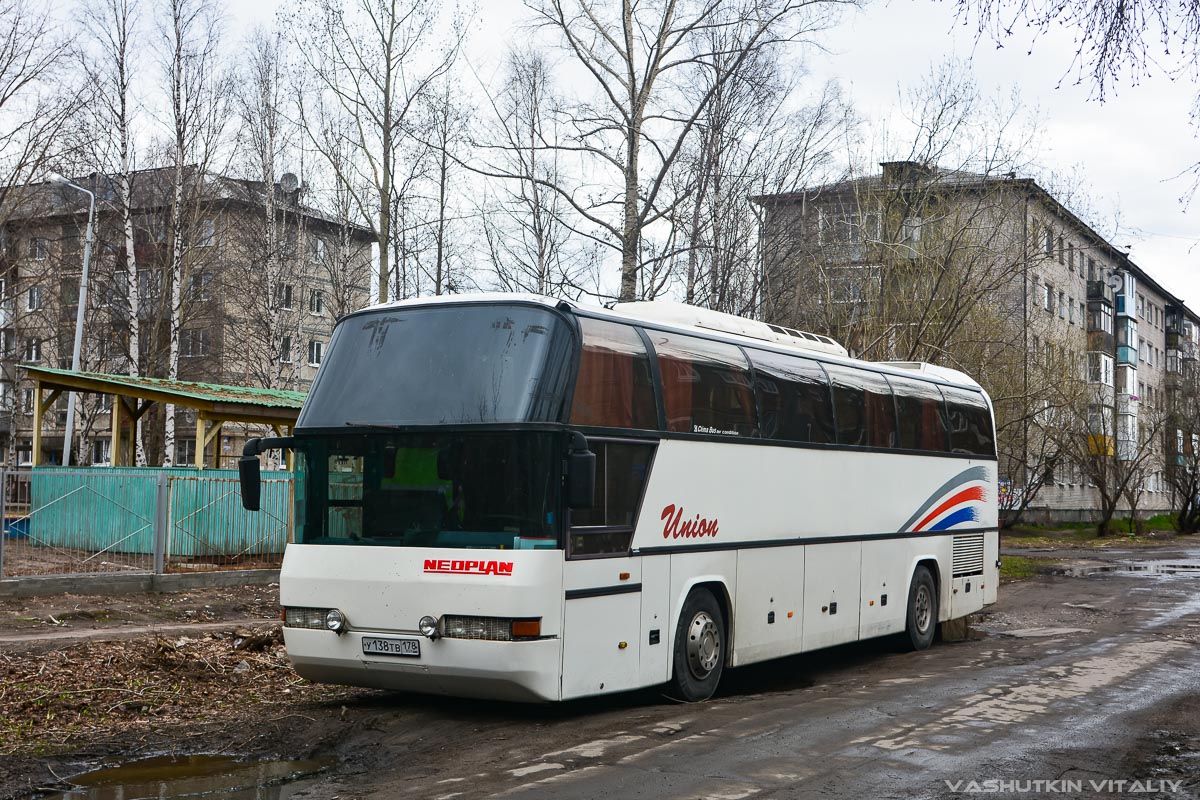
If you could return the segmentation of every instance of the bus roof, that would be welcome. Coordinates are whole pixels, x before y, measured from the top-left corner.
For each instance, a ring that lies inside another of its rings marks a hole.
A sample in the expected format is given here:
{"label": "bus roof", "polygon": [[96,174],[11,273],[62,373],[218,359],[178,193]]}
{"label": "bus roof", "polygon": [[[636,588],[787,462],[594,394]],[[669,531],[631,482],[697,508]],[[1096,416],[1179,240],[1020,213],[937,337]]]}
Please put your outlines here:
{"label": "bus roof", "polygon": [[373,305],[354,313],[435,305],[524,303],[581,313],[587,316],[631,323],[711,338],[763,349],[801,354],[823,361],[851,366],[865,366],[892,375],[916,378],[983,391],[982,387],[970,376],[958,370],[928,363],[907,361],[875,362],[854,358],[840,345],[830,338],[685,304],[665,301],[643,301],[615,304],[611,309],[530,293],[481,292],[416,298]]}

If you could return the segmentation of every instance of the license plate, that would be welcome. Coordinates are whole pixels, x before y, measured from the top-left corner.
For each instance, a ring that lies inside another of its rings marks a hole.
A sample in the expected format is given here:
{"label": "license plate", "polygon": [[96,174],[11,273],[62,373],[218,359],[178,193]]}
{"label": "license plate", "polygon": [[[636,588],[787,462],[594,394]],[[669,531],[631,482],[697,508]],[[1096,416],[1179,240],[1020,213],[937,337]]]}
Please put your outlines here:
{"label": "license plate", "polygon": [[362,642],[362,652],[367,655],[380,655],[410,657],[420,657],[420,641],[416,639],[383,638],[375,637],[363,637]]}

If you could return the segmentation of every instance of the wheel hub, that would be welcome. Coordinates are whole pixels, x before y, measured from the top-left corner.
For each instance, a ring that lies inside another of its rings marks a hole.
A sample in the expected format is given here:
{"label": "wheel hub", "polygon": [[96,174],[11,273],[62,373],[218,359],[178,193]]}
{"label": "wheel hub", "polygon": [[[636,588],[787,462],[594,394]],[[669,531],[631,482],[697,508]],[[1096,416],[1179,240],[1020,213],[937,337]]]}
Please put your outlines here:
{"label": "wheel hub", "polygon": [[704,680],[715,669],[720,660],[721,644],[718,629],[715,620],[706,612],[700,611],[693,619],[688,629],[686,646],[689,668],[695,679]]}
{"label": "wheel hub", "polygon": [[924,585],[917,586],[914,608],[915,623],[918,631],[922,633],[928,630],[931,623],[932,611],[932,599],[928,587]]}

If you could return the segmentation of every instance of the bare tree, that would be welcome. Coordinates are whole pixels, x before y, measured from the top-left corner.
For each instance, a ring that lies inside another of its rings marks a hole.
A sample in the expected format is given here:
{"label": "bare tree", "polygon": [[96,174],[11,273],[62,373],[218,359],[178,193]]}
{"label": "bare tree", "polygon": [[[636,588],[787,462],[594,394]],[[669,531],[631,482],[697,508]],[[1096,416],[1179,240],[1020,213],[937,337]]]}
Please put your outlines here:
{"label": "bare tree", "polygon": [[430,230],[433,247],[432,263],[425,271],[425,277],[432,285],[432,294],[439,295],[463,290],[469,283],[468,268],[458,256],[466,235],[466,213],[459,202],[462,179],[460,169],[463,158],[462,151],[467,141],[467,124],[471,111],[456,95],[456,83],[448,72],[422,99],[423,130],[420,135],[429,145],[431,159],[433,191]]}
{"label": "bare tree", "polygon": [[[0,249],[0,304],[12,328],[3,332],[5,348],[0,376],[0,416],[13,417],[19,404],[14,354],[19,357],[26,343],[15,341],[12,332],[29,313],[17,299],[36,286],[42,292],[50,282],[37,265],[27,264],[29,254],[20,252],[17,241],[48,200],[38,184],[48,166],[69,171],[74,155],[65,139],[66,130],[84,95],[77,79],[68,69],[74,52],[48,5],[32,0],[0,0],[0,226],[4,227]],[[45,337],[38,333],[33,337],[39,348]]]}
{"label": "bare tree", "polygon": [[[171,184],[170,259],[167,271],[169,302],[168,344],[166,378],[174,380],[179,377],[180,337],[184,319],[185,287],[190,277],[190,266],[185,259],[191,244],[187,237],[193,233],[201,240],[209,234],[199,230],[201,200],[205,191],[206,174],[217,154],[227,119],[228,79],[221,71],[218,58],[220,19],[210,0],[168,0],[160,24],[160,42],[163,71],[169,102]],[[164,466],[173,465],[175,456],[175,407],[167,404],[164,414]]]}
{"label": "bare tree", "polygon": [[[115,196],[110,202],[119,221],[121,241],[118,251],[122,261],[123,292],[113,299],[124,304],[126,369],[131,376],[140,376],[141,333],[140,328],[141,309],[135,240],[133,199],[138,108],[133,89],[134,77],[140,69],[133,43],[141,32],[140,7],[138,0],[95,0],[88,9],[88,32],[92,39],[92,55],[84,64],[96,97],[88,105],[96,119],[91,141],[101,152],[96,153],[94,162],[102,172],[115,178]],[[147,463],[141,417],[133,422],[134,462],[141,467]]]}
{"label": "bare tree", "polygon": [[[551,185],[596,232],[587,234],[621,253],[620,299],[633,300],[638,294],[642,261],[668,257],[671,248],[655,247],[650,254],[643,250],[643,232],[672,213],[679,198],[666,196],[671,171],[712,98],[752,53],[797,38],[827,23],[838,0],[749,0],[734,2],[711,0],[661,0],[649,3],[621,2],[602,7],[580,0],[529,0],[540,24],[555,33],[563,49],[575,60],[595,92],[568,108],[569,136],[560,147],[583,158],[590,177],[575,182]],[[697,85],[700,74],[716,72],[706,91],[688,96],[679,87]]]}
{"label": "bare tree", "polygon": [[694,92],[706,93],[715,82],[715,92],[680,165],[683,176],[682,200],[672,221],[683,228],[685,301],[740,315],[758,315],[763,300],[764,278],[760,233],[764,208],[755,199],[828,182],[845,175],[835,156],[855,130],[856,122],[836,83],[826,83],[807,104],[799,96],[800,73],[786,70],[773,51],[760,51],[746,58],[737,71],[727,76],[715,69]]}
{"label": "bare tree", "polygon": [[[399,162],[405,138],[410,135],[419,100],[448,72],[456,57],[461,39],[460,24],[455,20],[449,43],[438,50],[439,5],[427,0],[360,0],[346,4],[332,0],[306,0],[294,36],[305,72],[316,84],[315,89],[301,93],[300,120],[310,143],[326,160],[336,179],[353,198],[357,217],[368,222],[378,242],[377,291],[380,302],[387,301],[391,284],[394,211],[404,197],[400,187],[404,171]],[[345,159],[339,138],[346,138],[353,146],[353,158]]]}

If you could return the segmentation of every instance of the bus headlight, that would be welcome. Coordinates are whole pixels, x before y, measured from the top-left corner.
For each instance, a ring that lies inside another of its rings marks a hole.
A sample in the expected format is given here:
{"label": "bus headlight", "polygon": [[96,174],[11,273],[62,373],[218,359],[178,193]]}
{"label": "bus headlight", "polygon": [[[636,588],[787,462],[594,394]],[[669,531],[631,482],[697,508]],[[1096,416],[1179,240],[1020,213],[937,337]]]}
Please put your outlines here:
{"label": "bus headlight", "polygon": [[347,624],[346,616],[338,609],[330,609],[325,616],[325,625],[327,629],[339,635],[345,631]]}
{"label": "bus headlight", "polygon": [[435,640],[439,636],[438,625],[438,619],[432,616],[425,615],[419,620],[418,627],[420,633],[431,640]]}

